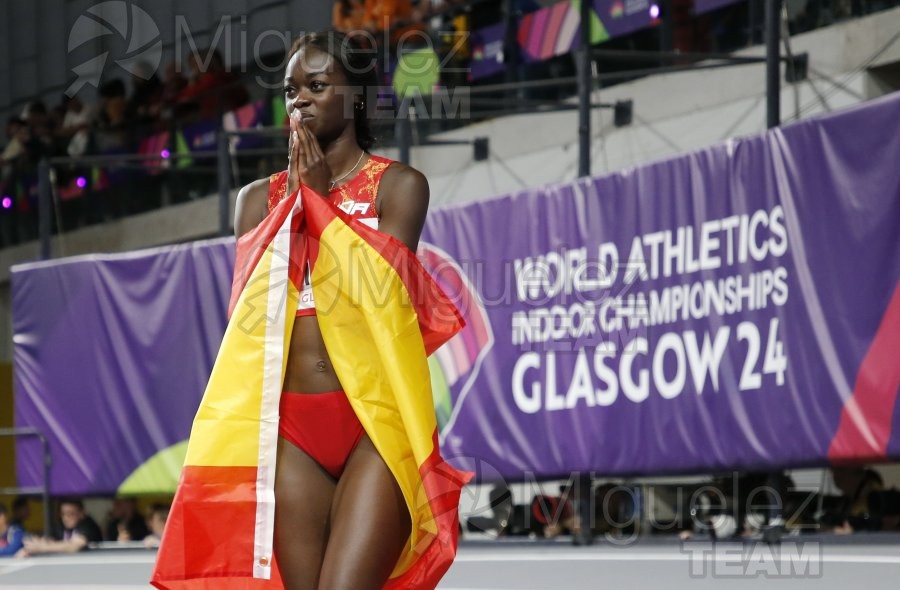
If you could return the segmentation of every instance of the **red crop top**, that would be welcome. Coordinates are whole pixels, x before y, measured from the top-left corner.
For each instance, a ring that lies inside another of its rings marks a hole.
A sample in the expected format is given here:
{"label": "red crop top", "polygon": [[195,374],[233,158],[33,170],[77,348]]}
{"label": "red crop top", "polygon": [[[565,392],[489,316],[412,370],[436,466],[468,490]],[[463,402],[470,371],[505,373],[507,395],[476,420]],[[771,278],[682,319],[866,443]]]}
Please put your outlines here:
{"label": "red crop top", "polygon": [[[378,215],[375,207],[375,203],[381,178],[384,172],[394,161],[374,155],[370,155],[361,169],[350,181],[331,190],[328,196],[338,207],[348,214],[373,228],[378,230]],[[271,212],[279,202],[287,196],[287,179],[288,173],[286,170],[269,176],[268,211]],[[310,283],[310,270],[307,264],[302,286],[296,316],[315,315],[314,299]]]}

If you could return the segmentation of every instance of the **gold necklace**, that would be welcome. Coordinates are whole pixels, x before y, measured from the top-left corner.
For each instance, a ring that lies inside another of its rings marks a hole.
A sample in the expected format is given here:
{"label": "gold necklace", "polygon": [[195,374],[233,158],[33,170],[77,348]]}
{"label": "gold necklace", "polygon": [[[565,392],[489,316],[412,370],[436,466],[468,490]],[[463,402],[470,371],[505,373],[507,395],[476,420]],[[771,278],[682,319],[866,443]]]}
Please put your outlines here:
{"label": "gold necklace", "polygon": [[363,156],[365,155],[365,151],[362,149],[359,158],[352,168],[344,174],[338,178],[330,180],[329,190],[333,190],[337,184],[339,182],[345,178],[357,168],[362,160]]}

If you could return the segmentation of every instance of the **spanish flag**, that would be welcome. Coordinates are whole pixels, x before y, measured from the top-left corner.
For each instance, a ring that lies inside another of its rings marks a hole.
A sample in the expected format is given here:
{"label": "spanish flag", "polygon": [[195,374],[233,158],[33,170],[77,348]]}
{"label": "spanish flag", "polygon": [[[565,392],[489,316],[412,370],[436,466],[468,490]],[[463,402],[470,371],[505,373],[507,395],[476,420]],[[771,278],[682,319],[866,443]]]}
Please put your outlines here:
{"label": "spanish flag", "polygon": [[273,551],[275,458],[279,402],[302,270],[309,260],[318,323],[338,377],[361,424],[398,481],[411,515],[412,525],[408,542],[385,588],[434,588],[456,556],[459,491],[471,475],[454,469],[440,457],[427,357],[462,328],[463,318],[404,244],[355,220],[305,186],[293,196],[283,200],[258,228],[239,239],[229,323],[191,432],[186,459],[151,581],[157,589],[209,589],[282,588]]}

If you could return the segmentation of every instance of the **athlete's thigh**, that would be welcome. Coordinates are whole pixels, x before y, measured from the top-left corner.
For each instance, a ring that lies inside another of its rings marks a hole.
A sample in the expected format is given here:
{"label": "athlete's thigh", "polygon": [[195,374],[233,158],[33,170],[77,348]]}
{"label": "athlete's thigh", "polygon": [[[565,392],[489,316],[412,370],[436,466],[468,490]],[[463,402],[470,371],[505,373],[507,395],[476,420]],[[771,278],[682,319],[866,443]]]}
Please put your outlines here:
{"label": "athlete's thigh", "polygon": [[331,514],[330,533],[321,572],[321,587],[330,590],[355,590],[380,589],[394,568],[409,537],[411,524],[407,506],[394,477],[368,437],[364,435],[351,456],[338,483]]}
{"label": "athlete's thigh", "polygon": [[287,590],[315,590],[318,585],[318,579],[329,531],[329,515],[335,491],[335,481],[308,455],[283,438],[279,438],[275,487],[275,553],[278,566]]}

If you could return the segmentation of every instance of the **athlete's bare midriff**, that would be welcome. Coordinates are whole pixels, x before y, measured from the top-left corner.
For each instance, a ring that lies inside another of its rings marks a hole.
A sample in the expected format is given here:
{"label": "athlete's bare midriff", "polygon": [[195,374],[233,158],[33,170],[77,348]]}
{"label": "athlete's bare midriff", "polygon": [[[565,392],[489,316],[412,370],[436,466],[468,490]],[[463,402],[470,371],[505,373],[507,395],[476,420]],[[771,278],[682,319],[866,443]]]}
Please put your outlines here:
{"label": "athlete's bare midriff", "polygon": [[[297,285],[301,290],[300,314],[295,317],[286,366],[283,388],[285,392],[313,394],[335,391],[342,388],[327,352],[316,316],[305,312],[310,312],[311,293],[303,294],[310,290],[307,276],[302,285]],[[394,163],[384,158],[370,155],[357,161],[361,167],[352,178],[332,189],[329,198],[347,214],[378,230],[381,217],[379,203],[380,192],[379,187],[381,176]],[[285,173],[280,173],[272,176],[257,187],[260,196],[266,199],[265,204],[269,213],[287,194]]]}
{"label": "athlete's bare midriff", "polygon": [[322,393],[342,389],[326,350],[316,317],[312,315],[295,317],[286,368],[283,391],[297,393]]}

